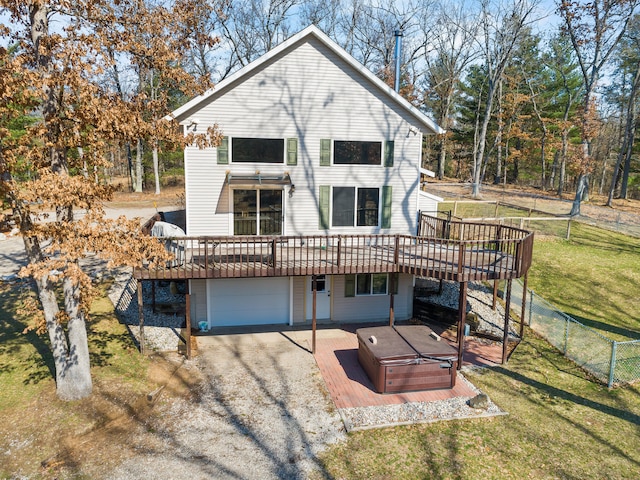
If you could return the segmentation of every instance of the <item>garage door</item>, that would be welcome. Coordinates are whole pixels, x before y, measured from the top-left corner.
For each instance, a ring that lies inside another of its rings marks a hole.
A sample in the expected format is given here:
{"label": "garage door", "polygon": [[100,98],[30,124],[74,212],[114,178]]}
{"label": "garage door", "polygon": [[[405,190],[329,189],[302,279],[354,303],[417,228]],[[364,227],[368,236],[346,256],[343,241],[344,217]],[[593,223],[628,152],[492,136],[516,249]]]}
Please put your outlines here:
{"label": "garage door", "polygon": [[210,326],[217,326],[285,324],[289,321],[289,279],[285,277],[271,278],[208,280],[208,297]]}

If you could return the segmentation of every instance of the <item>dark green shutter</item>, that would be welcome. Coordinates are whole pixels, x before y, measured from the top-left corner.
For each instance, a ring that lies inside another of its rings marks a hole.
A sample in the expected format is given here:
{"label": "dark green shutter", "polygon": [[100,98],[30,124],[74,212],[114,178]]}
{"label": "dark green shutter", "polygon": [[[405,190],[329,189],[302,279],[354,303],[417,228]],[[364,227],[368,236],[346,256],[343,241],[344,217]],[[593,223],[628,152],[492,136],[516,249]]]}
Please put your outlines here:
{"label": "dark green shutter", "polygon": [[391,220],[392,208],[391,210],[392,202],[392,186],[382,186],[382,215],[381,228],[391,228]]}
{"label": "dark green shutter", "polygon": [[298,138],[287,138],[287,165],[297,165],[298,147]]}
{"label": "dark green shutter", "polygon": [[355,295],[356,275],[351,274],[349,275],[345,275],[345,291],[344,296],[347,297],[355,297]]}
{"label": "dark green shutter", "polygon": [[217,164],[229,164],[229,147],[228,136],[222,137],[220,145],[217,148]]}
{"label": "dark green shutter", "polygon": [[330,166],[331,162],[331,139],[321,139],[320,148],[320,166]]}
{"label": "dark green shutter", "polygon": [[319,229],[324,230],[329,228],[330,187],[331,186],[319,186]]}
{"label": "dark green shutter", "polygon": [[392,141],[386,141],[384,145],[384,166],[387,167],[393,167],[394,163],[394,141],[390,140]]}

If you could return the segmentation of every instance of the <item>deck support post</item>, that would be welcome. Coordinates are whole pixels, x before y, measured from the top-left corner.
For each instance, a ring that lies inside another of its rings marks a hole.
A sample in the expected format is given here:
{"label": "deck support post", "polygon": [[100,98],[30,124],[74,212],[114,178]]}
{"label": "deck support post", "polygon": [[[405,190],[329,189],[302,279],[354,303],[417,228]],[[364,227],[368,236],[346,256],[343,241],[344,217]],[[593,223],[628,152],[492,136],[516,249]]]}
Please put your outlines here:
{"label": "deck support post", "polygon": [[395,322],[394,313],[394,296],[393,292],[394,292],[396,287],[395,284],[395,279],[396,275],[394,274],[389,275],[390,279],[391,279],[389,287],[390,287],[390,298],[389,325],[393,326]]}
{"label": "deck support post", "polygon": [[143,294],[142,280],[138,280],[137,285],[138,310],[139,318],[139,345],[141,354],[145,355],[145,342],[144,331]]}
{"label": "deck support post", "polygon": [[458,364],[457,368],[459,371],[462,367],[464,348],[464,331],[466,314],[467,294],[467,282],[460,282],[459,287],[458,323],[457,329],[458,351]]}
{"label": "deck support post", "polygon": [[316,354],[316,318],[317,296],[317,276],[313,274],[312,279],[312,323],[312,354]]}
{"label": "deck support post", "polygon": [[151,281],[152,297],[152,311],[155,315],[156,311],[156,283],[155,281]]}
{"label": "deck support post", "polygon": [[493,295],[492,306],[492,310],[496,311],[498,292],[498,286],[499,280],[495,279],[493,283]]}
{"label": "deck support post", "polygon": [[527,294],[528,282],[528,272],[524,274],[523,285],[523,290],[521,304],[520,327],[520,340],[524,339],[524,326],[526,311]]}
{"label": "deck support post", "polygon": [[509,321],[510,317],[511,287],[512,289],[512,279],[507,280],[507,287],[505,305],[505,317],[503,337],[502,359],[501,363],[504,364],[507,362],[508,348]]}
{"label": "deck support post", "polygon": [[187,292],[185,296],[185,326],[186,334],[185,332],[186,340],[186,358],[191,360],[191,317],[190,312],[191,306],[190,291],[190,283],[191,282],[187,281]]}

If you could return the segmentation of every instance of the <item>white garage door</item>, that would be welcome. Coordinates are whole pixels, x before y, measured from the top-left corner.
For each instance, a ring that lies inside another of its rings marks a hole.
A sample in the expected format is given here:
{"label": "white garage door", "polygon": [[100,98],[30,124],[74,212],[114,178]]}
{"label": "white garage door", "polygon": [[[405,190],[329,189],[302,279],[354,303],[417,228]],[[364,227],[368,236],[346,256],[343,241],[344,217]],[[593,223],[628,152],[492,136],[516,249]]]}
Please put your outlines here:
{"label": "white garage door", "polygon": [[270,278],[233,279],[213,280],[208,280],[208,297],[210,326],[217,326],[285,324],[289,321],[289,279],[285,277]]}

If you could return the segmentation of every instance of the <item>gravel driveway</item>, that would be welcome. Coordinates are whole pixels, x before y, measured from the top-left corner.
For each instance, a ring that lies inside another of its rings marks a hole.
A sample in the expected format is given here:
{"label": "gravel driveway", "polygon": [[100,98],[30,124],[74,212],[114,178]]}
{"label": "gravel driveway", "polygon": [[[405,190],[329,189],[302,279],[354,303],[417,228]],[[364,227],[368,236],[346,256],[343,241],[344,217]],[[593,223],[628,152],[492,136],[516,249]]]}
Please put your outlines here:
{"label": "gravel driveway", "polygon": [[191,367],[201,369],[207,379],[197,401],[177,401],[166,407],[162,414],[164,430],[159,431],[154,445],[138,449],[138,454],[109,475],[111,479],[267,479],[306,479],[311,470],[322,470],[316,457],[326,446],[345,438],[344,427],[332,404],[306,340],[306,333],[286,332],[198,337],[199,349]]}

